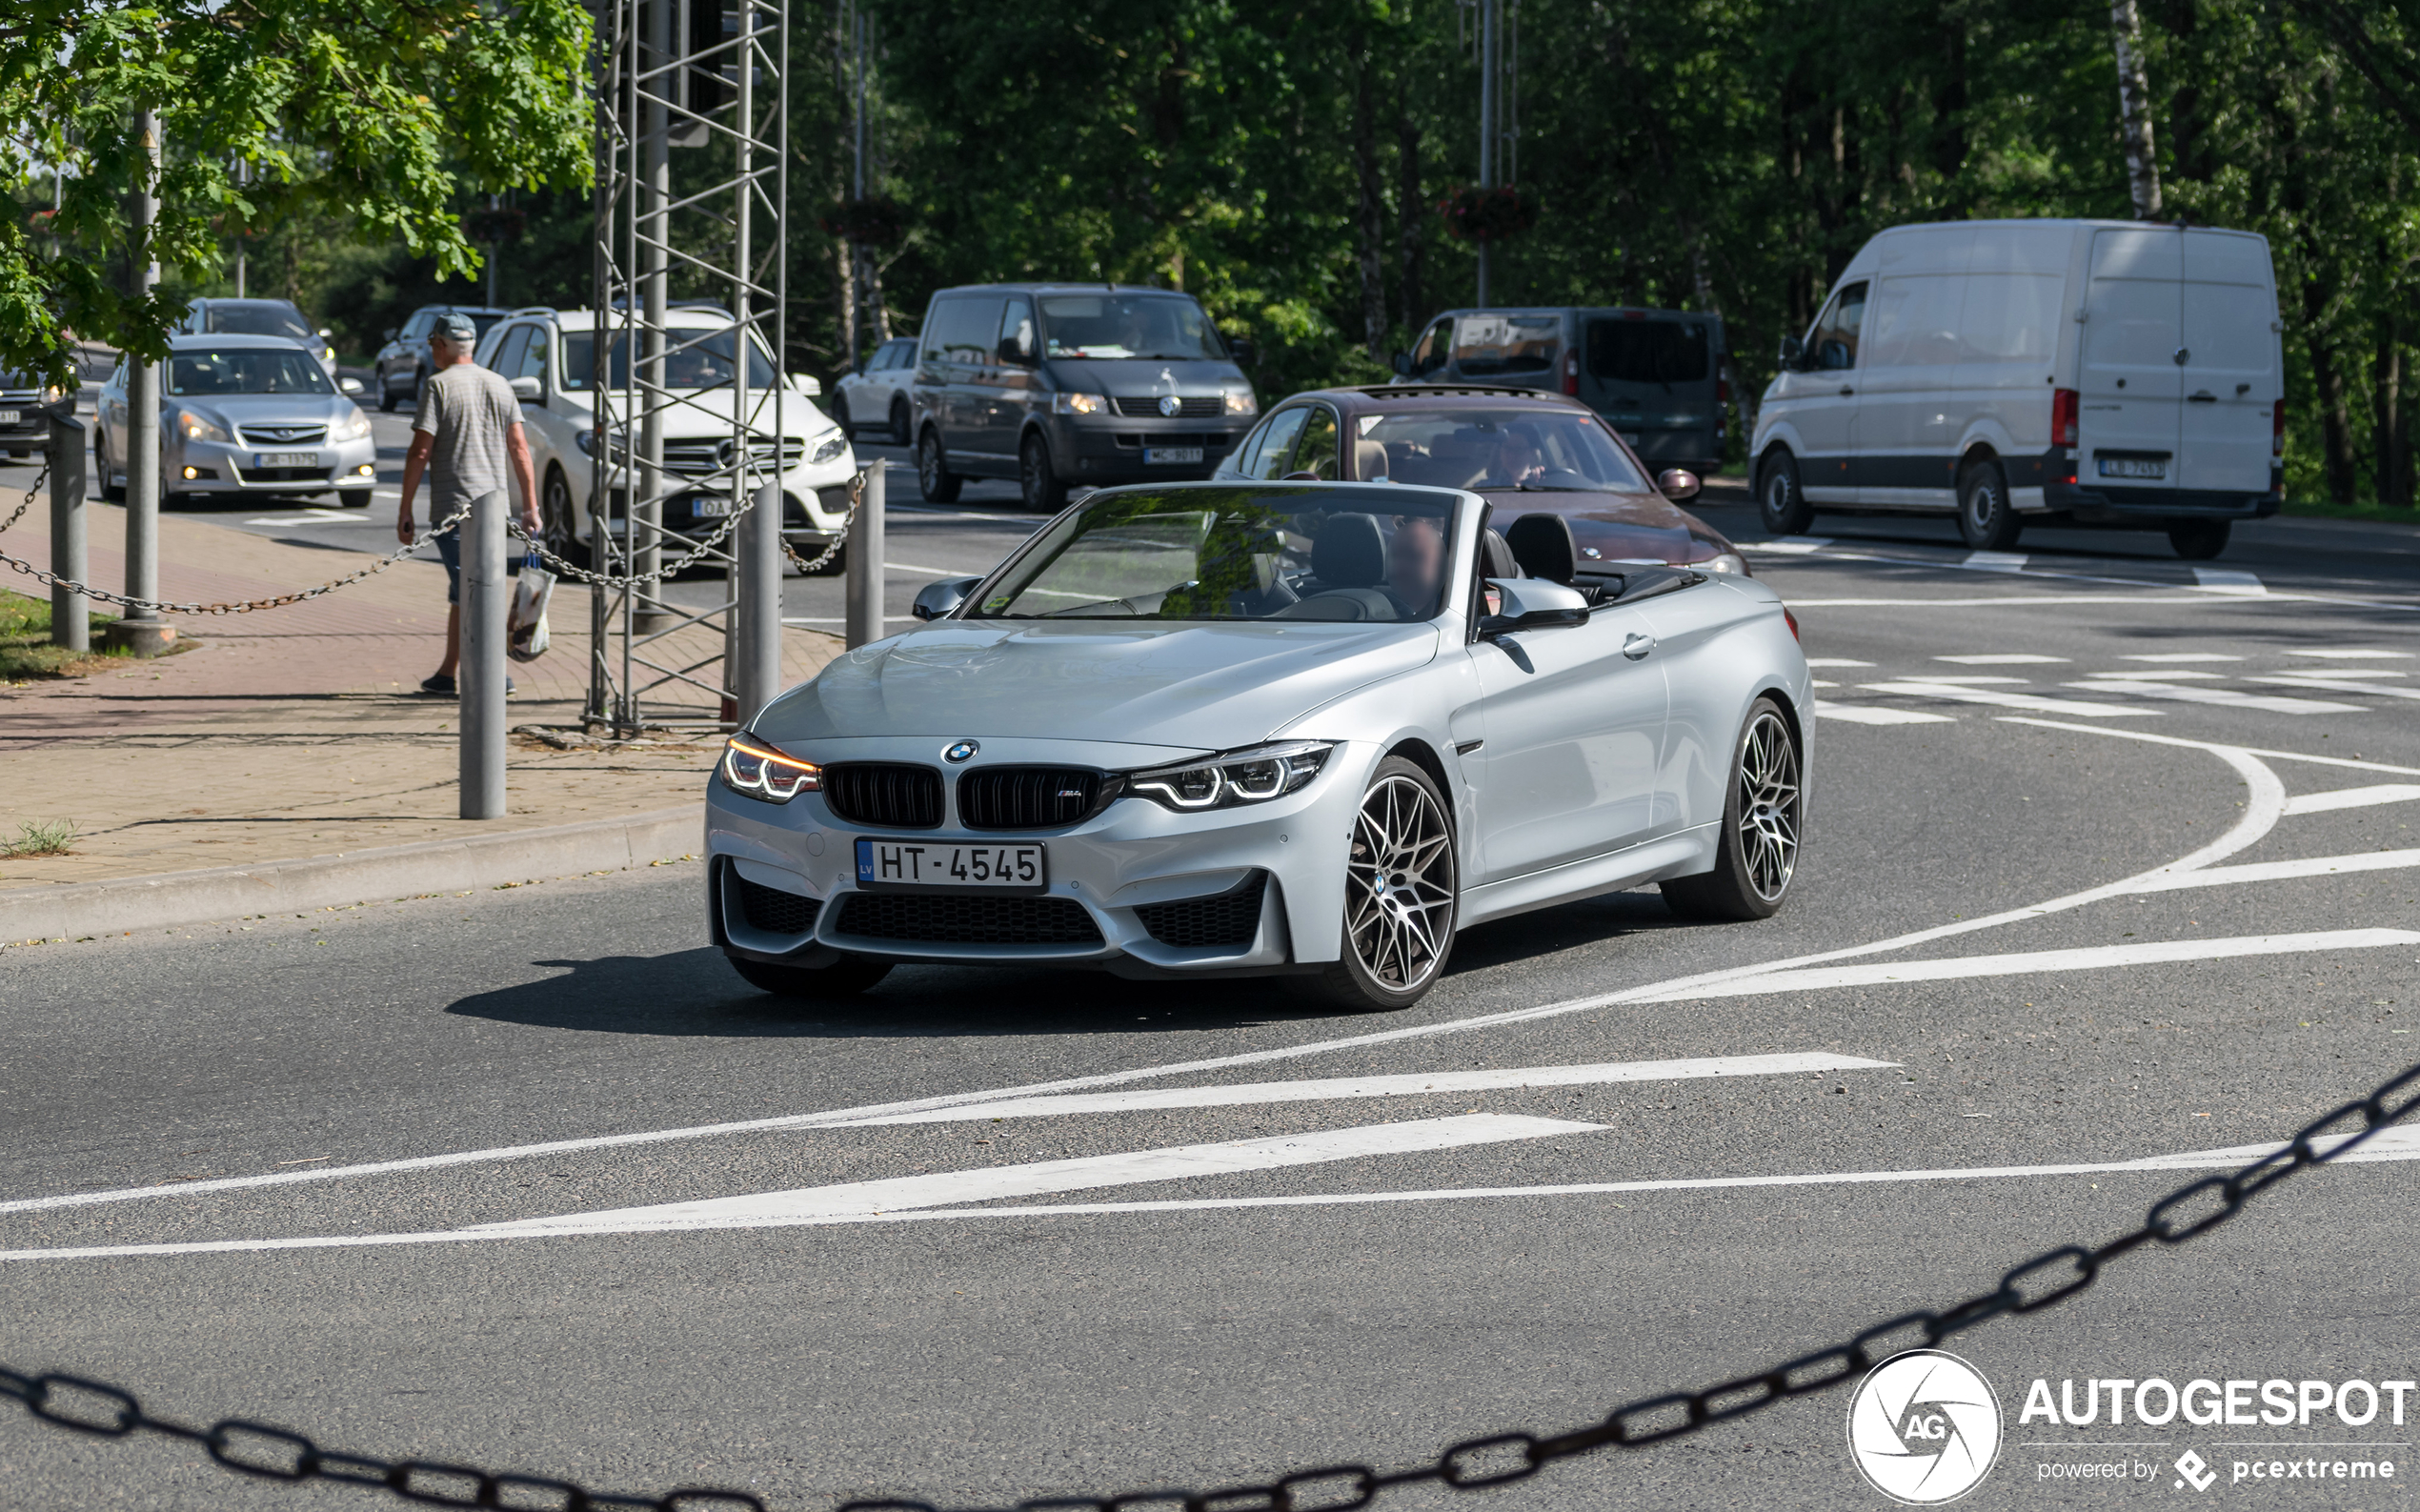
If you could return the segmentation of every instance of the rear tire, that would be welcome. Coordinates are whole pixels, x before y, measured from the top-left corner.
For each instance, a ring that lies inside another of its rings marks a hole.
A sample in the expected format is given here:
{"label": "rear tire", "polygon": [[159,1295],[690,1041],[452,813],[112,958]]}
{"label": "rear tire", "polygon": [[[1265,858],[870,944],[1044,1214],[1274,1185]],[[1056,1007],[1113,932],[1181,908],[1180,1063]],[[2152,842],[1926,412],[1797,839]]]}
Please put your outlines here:
{"label": "rear tire", "polygon": [[1451,954],[1459,898],[1456,843],[1444,800],[1428,774],[1415,763],[1391,756],[1378,764],[1360,810],[1348,850],[1341,958],[1301,983],[1312,997],[1349,1011],[1398,1011],[1411,1006],[1436,982]]}
{"label": "rear tire", "polygon": [[936,503],[952,503],[958,498],[963,480],[947,470],[937,431],[927,430],[917,451],[917,469],[921,494],[926,501]]}
{"label": "rear tire", "polygon": [[1758,497],[1761,521],[1766,531],[1778,535],[1801,535],[1813,524],[1815,510],[1805,500],[1795,458],[1785,450],[1770,454],[1759,473]]}
{"label": "rear tire", "polygon": [[895,397],[888,417],[889,434],[887,438],[890,444],[902,448],[908,448],[913,442],[912,418],[908,404],[903,397]]}
{"label": "rear tire", "polygon": [[2017,543],[2023,525],[2012,503],[2004,473],[1998,461],[1985,461],[1972,465],[1961,477],[1958,493],[1958,524],[1963,540],[1974,550],[2007,551]]}
{"label": "rear tire", "polygon": [[1029,433],[1019,449],[1019,476],[1023,501],[1028,508],[1056,514],[1066,506],[1067,485],[1055,474],[1046,440],[1039,433]]}
{"label": "rear tire", "polygon": [[547,551],[574,566],[585,569],[591,565],[590,551],[577,540],[575,519],[567,478],[559,468],[549,468],[541,508],[541,527],[543,543]]}
{"label": "rear tire", "polygon": [[1684,917],[1740,922],[1770,917],[1782,905],[1793,878],[1803,835],[1803,767],[1797,736],[1774,700],[1760,697],[1752,706],[1736,742],[1713,871],[1698,876],[1666,879],[1659,885],[1669,907]]}
{"label": "rear tire", "polygon": [[2196,521],[2180,522],[2168,528],[2168,537],[2178,556],[2186,560],[2211,560],[2221,555],[2228,543],[2231,526],[2229,521]]}
{"label": "rear tire", "polygon": [[397,401],[392,387],[388,382],[383,369],[376,372],[376,379],[378,386],[378,407],[381,413],[392,413],[395,410]]}
{"label": "rear tire", "polygon": [[879,982],[891,971],[891,963],[846,956],[832,965],[817,968],[783,965],[726,955],[731,966],[749,983],[767,993],[796,999],[823,1000],[858,995]]}

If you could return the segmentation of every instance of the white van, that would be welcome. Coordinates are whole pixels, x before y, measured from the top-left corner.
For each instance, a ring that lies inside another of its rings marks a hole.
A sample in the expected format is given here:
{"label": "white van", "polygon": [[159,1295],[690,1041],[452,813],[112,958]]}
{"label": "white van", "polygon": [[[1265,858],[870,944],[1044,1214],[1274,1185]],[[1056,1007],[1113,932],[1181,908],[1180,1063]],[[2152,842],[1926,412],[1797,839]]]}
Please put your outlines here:
{"label": "white van", "polygon": [[1750,442],[1763,525],[1776,534],[1804,534],[1818,511],[1955,513],[1964,539],[1978,549],[2007,550],[2027,522],[2166,531],[2180,556],[2208,560],[2225,549],[2231,521],[2270,516],[2280,508],[2284,389],[2274,276],[2265,238],[2250,232],[2112,221],[2016,220],[1905,226],[1878,233],[1851,260],[1807,334],[1782,342],[1782,371],[1766,390]]}

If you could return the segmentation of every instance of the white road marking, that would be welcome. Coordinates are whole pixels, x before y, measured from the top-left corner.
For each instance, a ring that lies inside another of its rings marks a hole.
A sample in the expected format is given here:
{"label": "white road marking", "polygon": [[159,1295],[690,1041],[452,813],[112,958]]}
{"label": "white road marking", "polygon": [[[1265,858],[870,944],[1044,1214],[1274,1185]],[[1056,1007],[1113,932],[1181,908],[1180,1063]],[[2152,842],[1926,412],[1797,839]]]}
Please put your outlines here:
{"label": "white road marking", "polygon": [[927,514],[983,520],[1018,523],[1033,529],[1045,521],[1036,516],[1012,516],[949,508],[940,508],[928,505],[909,505],[886,503],[886,511]]}
{"label": "white road marking", "polygon": [[1811,657],[1806,660],[1809,668],[1827,669],[1865,668],[1874,666],[1872,662],[1845,658]]}
{"label": "white road marking", "polygon": [[2420,689],[2389,685],[2379,685],[2339,677],[2325,676],[2315,673],[2255,676],[2249,680],[2273,685],[2339,692],[2346,692],[2420,701]]}
{"label": "white road marking", "polygon": [[2057,714],[2100,718],[2155,716],[2157,712],[2128,705],[2085,703],[2009,692],[1989,691],[1932,680],[1904,680],[1864,685],[1865,691],[1986,704],[2045,714]]}
{"label": "white road marking", "polygon": [[2297,879],[2312,877],[2420,866],[2420,849],[2406,849],[2209,868],[2173,874],[2138,886],[2135,890],[2144,893]]}
{"label": "white road marking", "polygon": [[2170,682],[2195,680],[2225,681],[2227,675],[2193,670],[2161,670],[2128,669],[2115,672],[2092,672],[2085,675],[2090,678],[2130,678],[2138,680]]}
{"label": "white road marking", "polygon": [[[2003,716],[1998,721],[2173,746],[2199,749],[2221,755],[2229,752],[2246,758],[2282,759],[2327,766],[2396,775],[2420,776],[2420,768],[2397,766],[2357,758],[2347,758],[2269,749],[2224,746],[2215,743],[2148,733],[2074,725],[2017,716]],[[2282,785],[2279,789],[2280,813],[2283,805]]]}
{"label": "white road marking", "polygon": [[1273,1169],[1392,1154],[1416,1153],[1603,1130],[1604,1125],[1515,1115],[1480,1114],[1240,1140],[1223,1141],[683,1202],[667,1203],[475,1225],[479,1231],[497,1235],[601,1230],[615,1231],[749,1227],[790,1220],[858,1215]]}
{"label": "white road marking", "polygon": [[2347,648],[2288,650],[2287,655],[2329,659],[2350,660],[2394,658],[2409,658],[2416,655],[2411,652],[2377,649]]}
{"label": "white road marking", "polygon": [[322,509],[307,509],[297,514],[252,518],[240,522],[247,525],[295,526],[335,522],[349,523],[368,520],[369,516],[359,513]]}
{"label": "white road marking", "polygon": [[2193,571],[2198,588],[2203,592],[2249,595],[2265,595],[2269,591],[2256,575],[2245,571],[2196,567]]}
{"label": "white road marking", "polygon": [[1956,565],[1968,570],[2012,573],[2024,572],[2027,559],[2027,554],[1978,550],[1969,553]]}
{"label": "white road marking", "polygon": [[2029,678],[1988,675],[1948,675],[1927,674],[1923,676],[1923,681],[1966,686],[2028,686]]}
{"label": "white road marking", "polygon": [[2307,679],[2339,678],[2367,682],[2381,679],[2404,679],[2413,675],[2406,671],[2365,664],[2339,665],[2290,669],[2275,675]]}
{"label": "white road marking", "polygon": [[[1966,595],[1937,598],[1893,597],[1793,598],[1787,601],[1793,609],[1824,608],[1958,609],[2117,604],[2148,607],[2168,606],[2206,607],[2217,600],[2216,595],[2196,597],[2191,588],[2176,589],[2175,596],[2153,591],[2166,586],[2146,584],[2146,591],[2138,594],[2075,594]],[[2306,595],[2279,595],[2278,600],[2330,603],[2362,608],[2410,609],[2409,605],[2374,604],[2364,601],[2327,599]]]}
{"label": "white road marking", "polygon": [[1816,699],[1814,707],[1818,718],[1876,726],[1900,725],[1937,722],[1955,722],[1955,716],[1886,706],[1845,704],[1829,700]]}
{"label": "white road marking", "polygon": [[1787,554],[1808,554],[1820,551],[1832,543],[1833,537],[1789,536],[1765,541],[1739,543],[1740,550]]}
{"label": "white road marking", "polygon": [[885,560],[885,571],[935,575],[938,577],[952,578],[978,575],[990,572],[989,567],[973,573],[963,569],[922,566]]}
{"label": "white road marking", "polygon": [[1778,972],[1661,995],[1648,1001],[1676,1001],[1859,986],[2101,969],[2257,956],[2343,951],[2420,944],[2420,932],[2386,929],[2361,929],[2212,939],[2191,939]]}
{"label": "white road marking", "polygon": [[1792,1053],[1574,1065],[1384,1075],[1013,1099],[843,1121],[834,1127],[861,1127],[1161,1109],[1248,1105],[1295,1101],[1368,1099],[1730,1077],[1786,1075],[1813,1071],[1884,1069],[1896,1063],[1822,1053]]}
{"label": "white road marking", "polygon": [[[1111,1215],[1593,1196],[1640,1193],[2039,1178],[2236,1168],[2286,1147],[2282,1142],[2178,1153],[2117,1161],[1682,1179],[1329,1194],[1291,1194],[1261,1197],[948,1208],[775,1218],[714,1225],[720,1228],[831,1226],[983,1220],[1094,1217]],[[110,1245],[0,1251],[0,1262],[457,1243],[534,1238],[666,1231],[658,1224],[615,1228],[481,1228],[407,1233]],[[2343,1165],[2420,1159],[2420,1126],[2399,1125],[2376,1131],[2356,1150],[2334,1157]],[[2313,1139],[2314,1149],[2334,1150],[2352,1138],[2347,1135]]]}
{"label": "white road marking", "polygon": [[2067,657],[2037,654],[2015,653],[1936,655],[1933,659],[1945,662],[1969,666],[2062,664],[2070,661]]}
{"label": "white road marking", "polygon": [[2230,662],[2238,662],[2248,659],[2243,656],[2213,653],[2184,652],[2180,653],[2138,654],[2121,655],[2119,659],[2154,663]]}
{"label": "white road marking", "polygon": [[1289,1060],[1421,1038],[1475,1032],[1597,1010],[1690,987],[1897,950],[2072,909],[2146,889],[2155,878],[2206,867],[2258,842],[2276,825],[2284,806],[2283,783],[2257,756],[2267,755],[2349,768],[2420,776],[2420,769],[2289,753],[2254,752],[2217,743],[2004,715],[2004,720],[2075,733],[2109,736],[2206,752],[2236,769],[2249,794],[2235,824],[2215,839],[2153,871],[2030,905],[1939,925],[1864,944],[1706,972],[1641,986],[1451,1020],[1185,1061],[1162,1063],[1016,1087],[937,1095],[885,1104],[546,1141],[300,1170],[0,1200],[0,1213],[56,1210],[95,1204],[195,1195],[537,1158],[544,1156],[824,1126],[887,1113],[953,1106],[1014,1096],[1075,1091]]}
{"label": "white road marking", "polygon": [[2420,784],[2382,784],[2371,786],[2324,791],[2289,797],[2284,812],[2289,816],[2378,805],[2420,799]]}
{"label": "white road marking", "polygon": [[2252,709],[2293,715],[2335,714],[2370,711],[2365,706],[2324,700],[2292,698],[2211,688],[2181,687],[2163,682],[2125,679],[2108,675],[2092,681],[2068,683],[2067,687],[2212,705]]}

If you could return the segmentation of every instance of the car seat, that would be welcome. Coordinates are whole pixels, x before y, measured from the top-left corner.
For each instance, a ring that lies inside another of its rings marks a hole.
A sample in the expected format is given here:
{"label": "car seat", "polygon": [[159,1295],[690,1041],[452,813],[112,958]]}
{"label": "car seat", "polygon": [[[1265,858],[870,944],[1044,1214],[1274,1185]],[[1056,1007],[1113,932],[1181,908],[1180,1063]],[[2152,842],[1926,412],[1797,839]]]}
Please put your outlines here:
{"label": "car seat", "polygon": [[1350,512],[1330,516],[1320,525],[1313,541],[1311,590],[1301,600],[1278,612],[1273,617],[1349,621],[1392,620],[1397,616],[1393,603],[1377,586],[1386,575],[1385,539],[1375,515]]}
{"label": "car seat", "polygon": [[1528,575],[1576,589],[1593,603],[1601,597],[1603,585],[1580,581],[1577,569],[1578,552],[1569,521],[1560,514],[1534,512],[1514,521],[1504,535],[1509,549]]}

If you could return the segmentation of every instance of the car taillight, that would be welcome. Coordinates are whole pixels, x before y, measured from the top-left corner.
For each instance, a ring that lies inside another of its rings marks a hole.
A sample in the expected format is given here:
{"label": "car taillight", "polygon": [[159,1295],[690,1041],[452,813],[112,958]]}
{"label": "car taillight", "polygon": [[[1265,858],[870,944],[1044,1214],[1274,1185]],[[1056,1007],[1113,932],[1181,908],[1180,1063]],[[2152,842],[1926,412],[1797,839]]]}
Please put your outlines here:
{"label": "car taillight", "polygon": [[2286,402],[2281,398],[2274,402],[2272,413],[2272,457],[2282,457],[2286,422]]}
{"label": "car taillight", "polygon": [[1785,607],[1784,611],[1785,622],[1792,635],[1795,641],[1800,641],[1803,645],[1803,637],[1800,631],[1800,626],[1793,614]]}
{"label": "car taillight", "polygon": [[2050,444],[2059,447],[2073,447],[2078,445],[2079,418],[2079,404],[2077,391],[2056,388],[2053,395]]}
{"label": "car taillight", "polygon": [[1577,395],[1579,392],[1577,352],[1574,350],[1566,352],[1563,376],[1562,391],[1566,395]]}
{"label": "car taillight", "polygon": [[1727,405],[1730,400],[1730,390],[1727,378],[1718,378],[1716,388],[1715,398],[1717,405]]}

